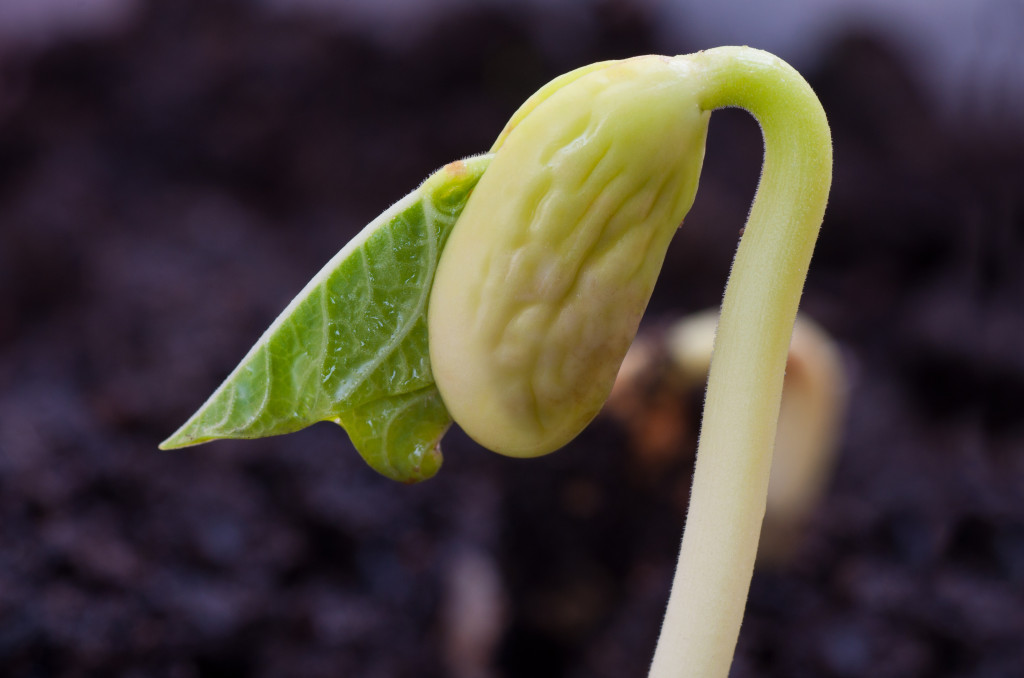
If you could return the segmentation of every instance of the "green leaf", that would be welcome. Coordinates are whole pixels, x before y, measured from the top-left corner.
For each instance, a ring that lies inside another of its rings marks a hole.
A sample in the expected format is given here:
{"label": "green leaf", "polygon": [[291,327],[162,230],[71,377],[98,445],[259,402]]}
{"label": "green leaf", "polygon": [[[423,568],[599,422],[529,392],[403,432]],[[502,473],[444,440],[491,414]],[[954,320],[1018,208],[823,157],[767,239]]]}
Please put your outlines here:
{"label": "green leaf", "polygon": [[159,446],[163,449],[173,449],[225,438],[254,438],[293,432],[319,421],[334,421],[345,428],[357,450],[375,470],[399,481],[412,482],[432,477],[441,465],[440,440],[452,421],[434,384],[428,353],[426,311],[437,262],[449,234],[492,156],[482,155],[447,165],[369,224],[324,267],[290,303],[213,395],[181,428]]}

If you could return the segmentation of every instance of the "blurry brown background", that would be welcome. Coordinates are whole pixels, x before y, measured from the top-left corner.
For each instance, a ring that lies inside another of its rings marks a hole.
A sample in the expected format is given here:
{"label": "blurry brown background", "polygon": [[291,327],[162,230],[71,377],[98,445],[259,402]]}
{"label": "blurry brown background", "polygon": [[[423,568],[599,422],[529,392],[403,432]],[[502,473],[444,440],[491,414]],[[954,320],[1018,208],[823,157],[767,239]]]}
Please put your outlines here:
{"label": "blurry brown background", "polygon": [[[567,449],[539,461],[514,461],[485,452],[454,431],[445,439],[446,465],[432,481],[407,488],[378,477],[362,463],[339,428],[324,423],[288,437],[162,453],[155,446],[201,403],[297,290],[363,225],[444,162],[486,149],[520,101],[554,75],[596,60],[653,52],[683,53],[728,42],[773,49],[802,70],[821,96],[835,133],[835,186],[802,307],[838,338],[852,383],[851,404],[834,479],[803,546],[790,565],[755,574],[733,676],[1015,676],[1024,664],[1024,60],[1024,10],[1018,2],[778,2],[771,12],[736,2],[408,2],[142,0],[8,0],[0,3],[0,676],[328,677],[644,676],[671,576],[686,505],[692,449],[657,467],[632,453],[622,428],[601,417]],[[698,203],[674,242],[648,314],[651,325],[717,303],[758,175],[762,148],[756,124],[739,111],[715,113]]]}

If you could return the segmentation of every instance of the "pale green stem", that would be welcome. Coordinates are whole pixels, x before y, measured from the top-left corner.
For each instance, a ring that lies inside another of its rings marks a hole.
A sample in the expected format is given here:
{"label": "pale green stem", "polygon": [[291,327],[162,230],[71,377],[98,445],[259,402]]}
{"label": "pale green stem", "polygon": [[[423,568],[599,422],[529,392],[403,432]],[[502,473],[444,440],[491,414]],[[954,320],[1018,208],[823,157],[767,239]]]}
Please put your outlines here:
{"label": "pale green stem", "polygon": [[831,179],[831,138],[825,115],[812,90],[797,72],[774,56],[749,48],[710,49],[700,55],[706,71],[701,105],[706,111],[733,105],[748,110],[760,124],[766,146],[762,175],[725,291],[710,373],[688,517],[667,612],[650,672],[650,678],[723,678],[728,675],[747,598],[765,508],[768,479],[789,342],[806,273],[823,214]]}

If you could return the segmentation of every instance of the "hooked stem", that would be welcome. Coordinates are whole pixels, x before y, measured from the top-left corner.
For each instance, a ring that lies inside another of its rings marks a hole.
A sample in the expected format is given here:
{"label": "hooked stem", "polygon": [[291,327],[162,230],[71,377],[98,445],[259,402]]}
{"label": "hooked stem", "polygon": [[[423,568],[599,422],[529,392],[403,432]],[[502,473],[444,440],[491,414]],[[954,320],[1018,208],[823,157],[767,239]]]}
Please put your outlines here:
{"label": "hooked stem", "polygon": [[743,47],[723,47],[690,56],[704,65],[701,106],[706,111],[733,106],[748,110],[760,124],[765,145],[762,174],[726,288],[715,341],[687,521],[665,619],[652,664],[649,678],[723,678],[728,675],[748,594],[766,502],[767,487],[788,349],[800,297],[831,184],[832,152],[831,137],[824,111],[809,85],[792,67],[766,52]]}

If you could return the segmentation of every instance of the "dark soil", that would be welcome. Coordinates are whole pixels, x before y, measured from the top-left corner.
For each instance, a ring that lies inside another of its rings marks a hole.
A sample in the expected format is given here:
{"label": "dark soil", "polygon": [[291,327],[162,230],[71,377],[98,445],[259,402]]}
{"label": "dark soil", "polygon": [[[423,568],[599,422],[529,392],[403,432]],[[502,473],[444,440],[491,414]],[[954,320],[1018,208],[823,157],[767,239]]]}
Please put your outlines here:
{"label": "dark soil", "polygon": [[[363,225],[439,165],[487,148],[517,104],[548,78],[584,63],[645,52],[691,52],[690,44],[658,45],[647,16],[611,2],[590,15],[586,40],[551,38],[577,34],[568,14],[514,16],[480,9],[454,14],[415,38],[380,43],[334,23],[261,14],[234,2],[152,2],[125,28],[105,37],[67,39],[40,50],[5,50],[0,58],[0,670],[3,676],[245,677],[642,676],[654,647],[684,517],[693,452],[654,472],[627,450],[625,431],[603,417],[559,454],[525,463],[486,453],[455,431],[446,440],[446,465],[436,479],[408,488],[378,477],[361,462],[341,430],[325,423],[289,437],[160,453],[155,446],[201,403],[304,282]],[[852,400],[835,477],[799,554],[784,568],[755,574],[733,676],[1018,676],[1024,663],[1024,137],[1012,117],[938,118],[893,47],[868,34],[838,37],[807,74],[829,112],[835,136],[834,190],[803,307],[839,339],[852,380]],[[758,174],[762,146],[754,122],[728,110],[715,115],[698,202],[674,244],[649,311],[656,321],[716,304]]]}

